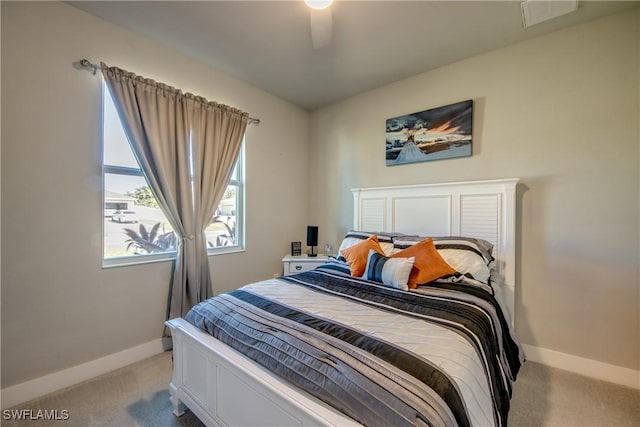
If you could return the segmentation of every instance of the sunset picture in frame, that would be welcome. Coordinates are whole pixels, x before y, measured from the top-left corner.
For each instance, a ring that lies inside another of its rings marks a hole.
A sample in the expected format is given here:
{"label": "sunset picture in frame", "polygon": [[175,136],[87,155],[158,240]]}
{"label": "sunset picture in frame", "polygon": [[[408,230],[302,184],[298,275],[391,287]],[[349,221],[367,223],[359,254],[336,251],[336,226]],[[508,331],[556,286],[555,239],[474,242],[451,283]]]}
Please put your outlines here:
{"label": "sunset picture in frame", "polygon": [[473,100],[468,100],[419,112],[393,118],[386,120],[386,165],[388,166],[443,159],[472,156],[472,120]]}

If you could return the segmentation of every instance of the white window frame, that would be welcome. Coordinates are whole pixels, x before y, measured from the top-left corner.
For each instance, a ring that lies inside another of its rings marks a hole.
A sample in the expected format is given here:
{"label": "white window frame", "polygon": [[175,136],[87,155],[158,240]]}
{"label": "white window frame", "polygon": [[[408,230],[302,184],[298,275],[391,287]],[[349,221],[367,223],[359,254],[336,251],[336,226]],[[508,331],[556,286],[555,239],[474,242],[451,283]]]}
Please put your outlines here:
{"label": "white window frame", "polygon": [[105,197],[106,193],[105,184],[105,175],[108,174],[144,177],[140,168],[135,168],[109,165],[105,165],[103,159],[102,174],[102,204],[101,208],[102,228],[102,258],[103,268],[116,267],[174,260],[176,257],[176,250],[153,254],[145,254],[131,255],[116,257],[110,257],[106,258],[104,255],[105,247],[105,232],[104,213]]}

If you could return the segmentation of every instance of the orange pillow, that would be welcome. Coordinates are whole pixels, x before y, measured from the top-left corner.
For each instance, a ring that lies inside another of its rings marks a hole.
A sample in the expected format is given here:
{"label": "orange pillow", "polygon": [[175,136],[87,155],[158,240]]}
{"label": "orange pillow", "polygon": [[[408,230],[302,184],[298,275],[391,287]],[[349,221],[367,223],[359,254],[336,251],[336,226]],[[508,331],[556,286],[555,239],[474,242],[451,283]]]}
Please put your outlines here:
{"label": "orange pillow", "polygon": [[439,254],[433,242],[432,238],[427,238],[415,244],[392,255],[391,258],[404,258],[415,257],[414,265],[408,281],[408,288],[415,289],[418,285],[427,283],[442,277],[456,273],[456,270],[451,267]]}
{"label": "orange pillow", "polygon": [[357,244],[342,250],[340,252],[349,263],[351,275],[355,277],[362,277],[366,268],[369,251],[372,250],[384,256],[384,252],[379,244],[377,236],[375,235]]}

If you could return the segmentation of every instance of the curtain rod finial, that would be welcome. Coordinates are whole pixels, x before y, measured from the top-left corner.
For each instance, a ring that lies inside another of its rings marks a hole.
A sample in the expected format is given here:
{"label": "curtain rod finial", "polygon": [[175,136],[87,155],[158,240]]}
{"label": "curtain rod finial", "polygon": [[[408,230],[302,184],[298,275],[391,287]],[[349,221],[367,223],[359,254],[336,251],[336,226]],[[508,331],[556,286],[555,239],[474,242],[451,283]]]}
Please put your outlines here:
{"label": "curtain rod finial", "polygon": [[80,59],[82,60],[73,63],[73,66],[78,69],[82,69],[90,71],[95,75],[99,67],[88,60],[86,59]]}

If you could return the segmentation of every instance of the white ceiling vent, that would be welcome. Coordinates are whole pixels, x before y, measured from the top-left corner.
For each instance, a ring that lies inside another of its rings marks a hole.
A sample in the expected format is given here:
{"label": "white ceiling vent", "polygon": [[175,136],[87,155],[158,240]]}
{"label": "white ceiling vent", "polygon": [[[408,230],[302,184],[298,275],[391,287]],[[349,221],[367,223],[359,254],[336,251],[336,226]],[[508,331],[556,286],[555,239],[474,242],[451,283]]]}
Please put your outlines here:
{"label": "white ceiling vent", "polygon": [[521,7],[523,23],[526,28],[539,23],[577,10],[578,6],[578,0],[528,0],[521,3]]}

